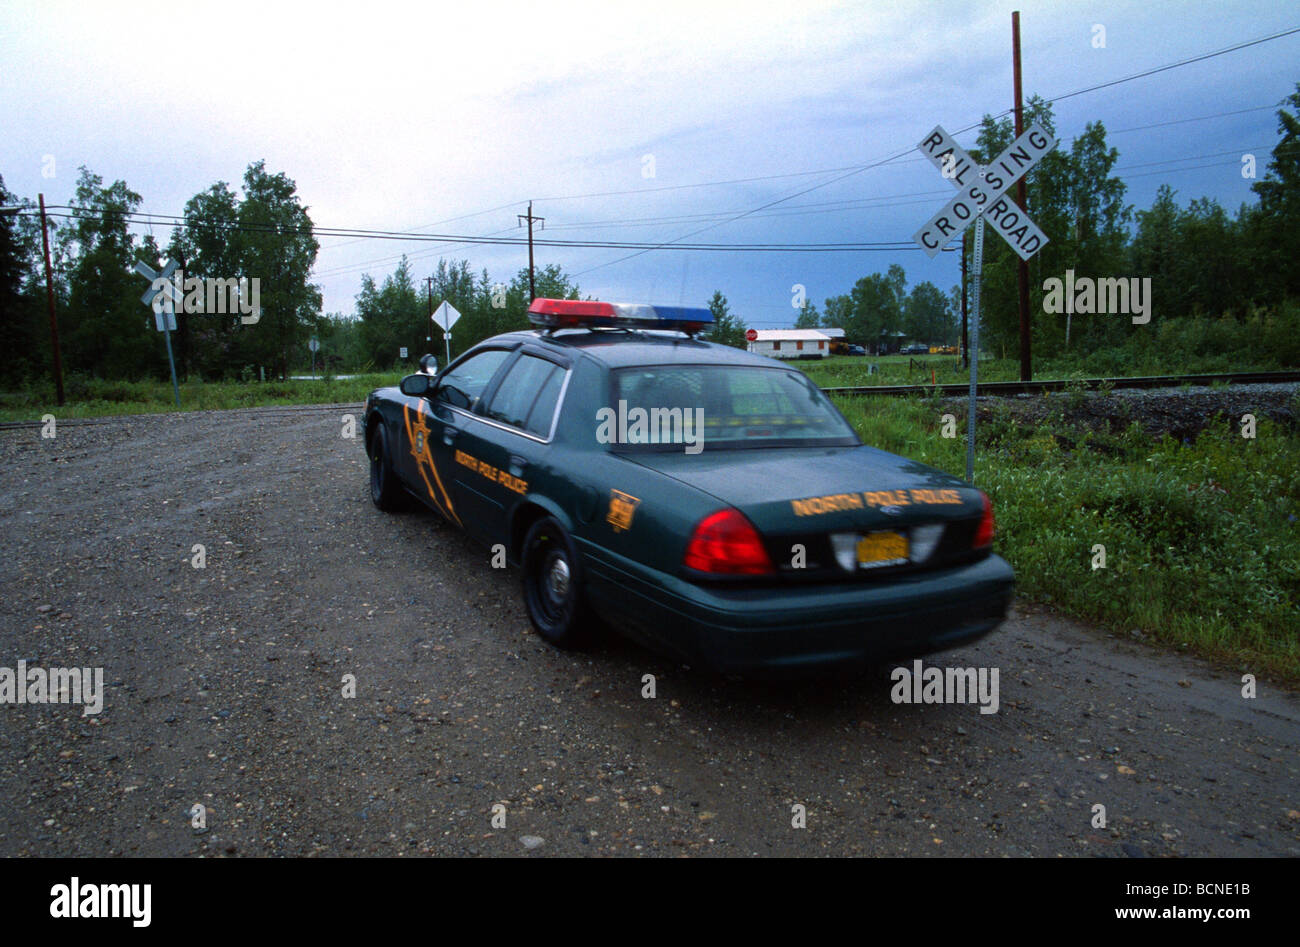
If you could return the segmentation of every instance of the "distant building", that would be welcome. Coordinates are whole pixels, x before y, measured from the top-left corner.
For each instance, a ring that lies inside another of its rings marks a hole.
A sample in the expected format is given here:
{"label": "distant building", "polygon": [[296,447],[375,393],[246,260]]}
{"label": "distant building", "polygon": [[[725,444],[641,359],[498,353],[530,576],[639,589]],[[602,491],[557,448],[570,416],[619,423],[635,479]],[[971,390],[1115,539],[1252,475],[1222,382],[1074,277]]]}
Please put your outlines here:
{"label": "distant building", "polygon": [[783,359],[824,358],[830,356],[831,340],[829,333],[838,332],[841,337],[844,331],[833,329],[791,329],[787,330],[758,330],[753,333],[757,337],[747,343],[747,350],[752,353]]}

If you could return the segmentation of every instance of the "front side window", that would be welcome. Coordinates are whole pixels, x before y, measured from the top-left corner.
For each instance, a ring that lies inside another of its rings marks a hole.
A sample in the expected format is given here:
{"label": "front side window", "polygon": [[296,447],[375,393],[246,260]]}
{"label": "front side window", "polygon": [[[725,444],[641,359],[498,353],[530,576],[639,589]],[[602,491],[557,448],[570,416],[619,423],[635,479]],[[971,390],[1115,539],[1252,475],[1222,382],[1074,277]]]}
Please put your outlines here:
{"label": "front side window", "polygon": [[494,375],[511,353],[507,350],[496,349],[484,351],[470,358],[444,373],[434,394],[434,399],[450,405],[468,410],[474,409]]}

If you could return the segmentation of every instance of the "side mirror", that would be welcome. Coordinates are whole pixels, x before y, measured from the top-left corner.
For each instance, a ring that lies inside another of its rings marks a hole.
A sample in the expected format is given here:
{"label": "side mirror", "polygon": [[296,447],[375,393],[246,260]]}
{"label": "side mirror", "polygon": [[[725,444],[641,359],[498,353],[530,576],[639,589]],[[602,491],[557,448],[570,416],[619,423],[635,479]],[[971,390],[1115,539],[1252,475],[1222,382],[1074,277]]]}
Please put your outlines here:
{"label": "side mirror", "polygon": [[399,388],[404,395],[415,397],[427,396],[433,390],[433,377],[427,374],[419,373],[406,376],[400,381]]}
{"label": "side mirror", "polygon": [[425,354],[419,361],[420,366],[422,371],[431,376],[437,374],[438,368],[436,356],[432,354]]}

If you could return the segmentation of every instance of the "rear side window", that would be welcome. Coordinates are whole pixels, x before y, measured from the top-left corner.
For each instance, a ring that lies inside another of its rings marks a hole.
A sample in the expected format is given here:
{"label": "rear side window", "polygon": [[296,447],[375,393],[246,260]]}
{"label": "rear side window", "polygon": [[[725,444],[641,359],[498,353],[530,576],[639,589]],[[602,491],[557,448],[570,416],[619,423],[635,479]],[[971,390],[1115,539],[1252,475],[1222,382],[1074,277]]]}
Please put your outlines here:
{"label": "rear side window", "polygon": [[489,418],[544,438],[549,435],[564,372],[563,368],[547,360],[523,354],[500,383],[485,414]]}

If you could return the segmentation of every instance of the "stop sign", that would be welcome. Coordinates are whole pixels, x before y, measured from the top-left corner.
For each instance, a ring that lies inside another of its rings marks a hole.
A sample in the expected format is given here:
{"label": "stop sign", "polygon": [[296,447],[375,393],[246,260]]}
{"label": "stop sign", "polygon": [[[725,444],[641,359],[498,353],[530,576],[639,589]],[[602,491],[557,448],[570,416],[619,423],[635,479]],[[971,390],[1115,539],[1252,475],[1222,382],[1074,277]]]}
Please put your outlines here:
{"label": "stop sign", "polygon": [[758,337],[758,332],[754,329],[751,328],[746,331],[745,337],[747,341],[752,342],[757,341]]}

